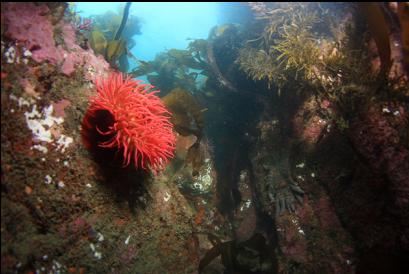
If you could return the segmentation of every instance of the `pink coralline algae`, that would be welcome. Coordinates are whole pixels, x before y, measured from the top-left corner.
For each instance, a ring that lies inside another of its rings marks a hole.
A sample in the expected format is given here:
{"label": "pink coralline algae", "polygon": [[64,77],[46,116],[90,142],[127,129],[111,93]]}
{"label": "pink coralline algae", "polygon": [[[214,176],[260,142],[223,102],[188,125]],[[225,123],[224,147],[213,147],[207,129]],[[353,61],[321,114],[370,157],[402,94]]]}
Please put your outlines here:
{"label": "pink coralline algae", "polygon": [[65,114],[64,109],[70,105],[71,103],[71,102],[65,99],[63,99],[57,102],[52,102],[53,107],[54,111],[56,117],[65,117]]}
{"label": "pink coralline algae", "polygon": [[[91,49],[85,50],[76,43],[76,35],[74,27],[69,23],[63,22],[63,19],[55,25],[52,24],[50,18],[50,10],[45,4],[23,3],[4,3],[4,7],[2,10],[2,14],[6,28],[5,35],[8,38],[23,43],[27,49],[31,51],[33,60],[37,62],[42,62],[47,61],[56,66],[60,66],[63,74],[70,75],[80,66],[84,66],[86,73],[86,77],[90,80],[94,80],[95,74],[100,75],[109,70],[109,64],[100,56],[97,58]],[[59,35],[65,43],[57,45],[55,39]]]}
{"label": "pink coralline algae", "polygon": [[25,43],[26,47],[33,52],[33,59],[38,62],[40,62],[45,59],[49,60],[52,63],[56,63],[60,58],[60,53],[54,43],[53,31],[54,27],[48,19],[46,15],[50,12],[48,7],[45,5],[36,5],[32,3],[4,3],[4,19],[7,29],[5,33],[6,36]]}

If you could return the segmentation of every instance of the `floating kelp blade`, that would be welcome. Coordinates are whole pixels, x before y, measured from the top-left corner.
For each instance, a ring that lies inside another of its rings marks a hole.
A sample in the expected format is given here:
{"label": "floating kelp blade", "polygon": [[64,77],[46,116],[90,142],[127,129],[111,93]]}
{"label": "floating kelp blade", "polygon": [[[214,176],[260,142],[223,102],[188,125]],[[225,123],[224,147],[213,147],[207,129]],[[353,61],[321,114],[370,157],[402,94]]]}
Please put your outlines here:
{"label": "floating kelp blade", "polygon": [[398,3],[398,15],[401,29],[402,45],[403,62],[407,73],[409,74],[409,3],[407,2],[402,2]]}
{"label": "floating kelp blade", "polygon": [[101,31],[96,30],[91,32],[90,43],[93,50],[98,54],[105,55],[105,53],[107,45],[107,41],[104,35]]}
{"label": "floating kelp blade", "polygon": [[175,130],[181,135],[186,136],[193,134],[200,140],[204,126],[204,122],[203,109],[196,101],[191,94],[184,90],[180,88],[175,88],[168,94],[162,98],[162,100],[173,115],[172,118],[172,122],[175,126]]}
{"label": "floating kelp blade", "polygon": [[388,73],[391,66],[391,51],[389,37],[389,31],[387,23],[381,7],[380,3],[369,2],[367,3],[360,3],[359,6],[368,24],[369,29],[373,38],[374,38],[378,51],[381,63],[380,75],[384,75]]}
{"label": "floating kelp blade", "polygon": [[108,42],[106,52],[106,57],[107,61],[112,62],[119,58],[125,51],[125,41],[121,39],[119,40],[115,40]]}

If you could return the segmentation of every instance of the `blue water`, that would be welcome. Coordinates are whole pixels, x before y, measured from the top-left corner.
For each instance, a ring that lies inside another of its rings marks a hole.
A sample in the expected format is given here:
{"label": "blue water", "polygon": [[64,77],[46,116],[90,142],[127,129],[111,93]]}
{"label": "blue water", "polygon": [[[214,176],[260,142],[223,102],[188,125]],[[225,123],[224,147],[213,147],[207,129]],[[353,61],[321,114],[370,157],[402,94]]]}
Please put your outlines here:
{"label": "blue water", "polygon": [[[165,51],[172,48],[181,49],[186,49],[189,42],[188,38],[199,39],[206,39],[211,28],[221,22],[218,10],[220,3],[189,3],[183,2],[169,3],[165,2],[149,3],[141,3],[135,2],[131,4],[130,15],[135,15],[141,19],[141,34],[135,37],[136,45],[131,52],[138,58],[145,61],[149,61],[154,59],[157,53]],[[102,14],[110,10],[117,11],[119,5],[124,4],[116,2],[97,3],[91,2],[76,3],[76,11],[81,11],[80,16],[87,17],[91,15]]]}

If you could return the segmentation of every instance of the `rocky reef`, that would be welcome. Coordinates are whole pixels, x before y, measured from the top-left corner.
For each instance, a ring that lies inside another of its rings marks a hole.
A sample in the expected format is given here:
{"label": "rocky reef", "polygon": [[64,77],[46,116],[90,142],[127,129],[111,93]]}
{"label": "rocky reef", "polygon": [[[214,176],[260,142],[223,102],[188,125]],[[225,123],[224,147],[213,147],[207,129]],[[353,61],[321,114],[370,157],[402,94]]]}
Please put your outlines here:
{"label": "rocky reef", "polygon": [[[187,49],[170,49],[149,62],[137,59],[139,66],[130,70],[133,77],[144,75],[162,92],[157,94],[172,115],[175,156],[155,173],[150,170],[114,164],[115,153],[90,154],[81,139],[81,125],[92,97],[96,96],[98,80],[128,66],[117,55],[110,63],[105,60],[109,40],[119,47],[114,36],[122,17],[111,12],[111,22],[93,16],[95,25],[110,25],[101,56],[95,41],[88,41],[92,22],[79,18],[65,3],[5,3],[1,8],[1,248],[1,272],[9,273],[408,273],[405,259],[409,256],[409,87],[406,61],[407,4],[287,3],[241,3],[240,10],[247,15],[243,23],[217,26],[210,30],[208,39],[192,40]],[[136,29],[123,31],[137,34],[141,29],[135,16],[129,23]],[[130,57],[125,47],[121,47],[120,56]],[[103,117],[102,125],[110,124],[112,117]]]}
{"label": "rocky reef", "polygon": [[86,112],[90,97],[96,94],[94,80],[111,72],[109,65],[102,57],[96,57],[91,48],[83,49],[77,42],[81,34],[75,31],[75,26],[64,16],[57,17],[56,13],[67,8],[64,4],[5,3],[2,7],[1,92],[1,152],[1,183],[2,187],[1,224],[1,271],[5,273],[107,273],[130,273],[136,270],[141,273],[174,272],[172,273],[193,272],[198,268],[199,258],[197,243],[192,230],[193,214],[187,201],[179,191],[178,186],[164,177],[145,177],[136,171],[112,167],[107,163],[101,165],[87,151],[81,140],[81,122]]}

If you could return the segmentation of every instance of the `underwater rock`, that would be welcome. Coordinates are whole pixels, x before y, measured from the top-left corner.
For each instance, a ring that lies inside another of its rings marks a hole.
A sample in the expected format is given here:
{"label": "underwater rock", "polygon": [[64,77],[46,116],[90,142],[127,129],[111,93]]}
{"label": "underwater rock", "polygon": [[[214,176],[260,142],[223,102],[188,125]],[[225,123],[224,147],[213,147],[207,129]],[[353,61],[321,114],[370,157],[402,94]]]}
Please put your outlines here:
{"label": "underwater rock", "polygon": [[[274,113],[274,106],[280,111],[289,110],[289,100],[294,108],[295,102],[287,91],[279,100],[285,107],[274,105],[276,102],[270,102],[271,107],[266,106],[262,115],[263,120],[258,123],[259,135],[250,155],[253,169],[253,186],[255,193],[254,203],[258,206],[258,212],[266,213],[271,220],[271,225],[266,227],[272,230],[270,238],[277,237],[278,253],[283,255],[278,257],[279,270],[283,272],[311,273],[323,271],[333,273],[354,273],[354,265],[346,263],[347,259],[351,262],[355,260],[356,256],[352,247],[350,235],[342,226],[338,218],[336,207],[330,204],[324,208],[319,202],[320,198],[327,201],[329,196],[317,182],[317,171],[313,168],[313,164],[303,158],[314,150],[322,142],[312,142],[310,146],[305,147],[298,143],[298,131],[292,131],[293,135],[287,136],[282,126],[289,124],[294,127],[293,119],[299,115],[296,107],[291,115],[283,115],[276,117]],[[308,106],[309,100],[307,96],[300,102],[299,107]],[[307,115],[300,115],[301,119],[313,116],[314,112],[306,111]],[[298,125],[305,125],[301,121]],[[289,142],[288,138],[295,138]],[[266,216],[262,219],[266,222]],[[323,104],[324,108],[329,106]]]}
{"label": "underwater rock", "polygon": [[320,106],[312,95],[309,99],[305,100],[302,106],[301,105],[294,117],[293,122],[294,132],[297,138],[302,141],[304,145],[311,149],[327,135],[330,131],[332,122],[326,119],[329,115],[324,116],[322,113],[330,113],[331,109],[328,101],[324,101]]}
{"label": "underwater rock", "polygon": [[182,192],[188,196],[201,196],[206,197],[214,192],[216,179],[216,172],[214,167],[212,151],[209,148],[207,141],[203,140],[199,143],[195,142],[189,149],[182,165],[178,171],[172,176],[174,183],[179,186]]}
{"label": "underwater rock", "polygon": [[236,240],[243,241],[249,238],[256,232],[257,228],[257,223],[260,221],[257,212],[254,198],[252,192],[252,186],[248,170],[242,170],[239,176],[238,189],[240,193],[241,201],[237,207],[234,213],[233,218],[233,226]]}
{"label": "underwater rock", "polygon": [[[23,76],[31,82],[42,99],[34,99],[41,116],[44,104],[51,120],[60,119],[64,107],[64,122],[60,124],[60,133],[72,137],[72,142],[64,152],[46,143],[47,153],[29,149],[33,143],[33,136],[26,123],[24,111],[33,111],[32,98],[16,80],[14,86],[6,88],[2,80],[1,146],[2,152],[2,170],[1,174],[2,188],[1,210],[2,230],[2,272],[60,272],[64,273],[72,271],[103,273],[108,269],[120,273],[129,273],[137,269],[144,273],[166,272],[179,273],[185,272],[194,273],[198,268],[199,256],[192,233],[192,226],[190,221],[193,217],[188,210],[189,205],[176,186],[168,182],[166,177],[157,178],[154,183],[149,180],[134,181],[141,178],[122,169],[117,173],[107,177],[108,171],[95,163],[82,146],[79,125],[87,106],[88,98],[91,93],[89,82],[82,78],[69,79],[52,66],[47,68],[53,71],[49,74],[41,74],[38,79],[33,73],[37,70],[16,70],[14,64],[6,64],[1,67],[8,72],[8,76],[21,80]],[[53,81],[53,87],[48,89],[37,89],[37,85],[42,87],[50,77]],[[47,107],[49,104],[59,109],[58,113]],[[14,95],[17,101],[10,99],[10,95]]]}
{"label": "underwater rock", "polygon": [[[29,51],[31,51],[33,60],[39,63],[47,61],[56,66],[61,64],[61,72],[67,75],[71,75],[79,66],[84,66],[88,79],[94,80],[95,74],[100,75],[109,69],[109,64],[95,56],[91,50],[85,50],[76,44],[76,36],[74,28],[70,23],[66,23],[62,20],[57,24],[53,25],[47,15],[50,11],[48,7],[44,4],[22,3],[5,3],[4,8],[4,21],[7,29],[4,35],[9,38],[22,42]],[[57,38],[62,40],[62,44],[55,43]],[[53,34],[58,33],[57,37]]]}
{"label": "underwater rock", "polygon": [[235,240],[223,242],[218,238],[211,234],[207,236],[211,239],[213,246],[205,255],[201,260],[199,266],[199,272],[203,273],[206,267],[219,256],[221,256],[221,260],[225,269],[225,271],[237,273],[278,273],[275,255],[273,253],[264,236],[260,233],[256,233],[251,237],[244,241],[237,241]]}
{"label": "underwater rock", "polygon": [[[407,208],[409,204],[409,149],[407,146],[408,137],[407,130],[409,123],[407,116],[408,107],[406,103],[390,102],[380,102],[372,106],[361,114],[361,118],[352,125],[351,131],[353,144],[359,152],[366,160],[375,173],[384,175],[388,179],[385,183],[393,194],[394,202],[396,206],[401,209]],[[389,112],[384,111],[382,110],[388,110]]]}
{"label": "underwater rock", "polygon": [[277,218],[285,211],[291,212],[295,212],[295,208],[296,202],[302,205],[304,192],[297,184],[297,183],[290,178],[291,175],[283,175],[286,173],[291,171],[286,170],[284,171],[279,170],[284,167],[277,168],[273,166],[267,166],[267,174],[264,183],[266,188],[268,192],[268,196],[271,202],[275,203],[275,217]]}
{"label": "underwater rock", "polygon": [[7,29],[5,33],[7,37],[21,41],[25,43],[27,48],[33,52],[33,57],[35,61],[40,62],[46,59],[54,63],[56,63],[61,58],[60,54],[55,46],[53,34],[54,28],[53,24],[48,19],[46,15],[50,12],[49,8],[44,4],[36,5],[33,3],[26,3],[22,4],[18,3],[5,3],[4,10],[4,20]]}

